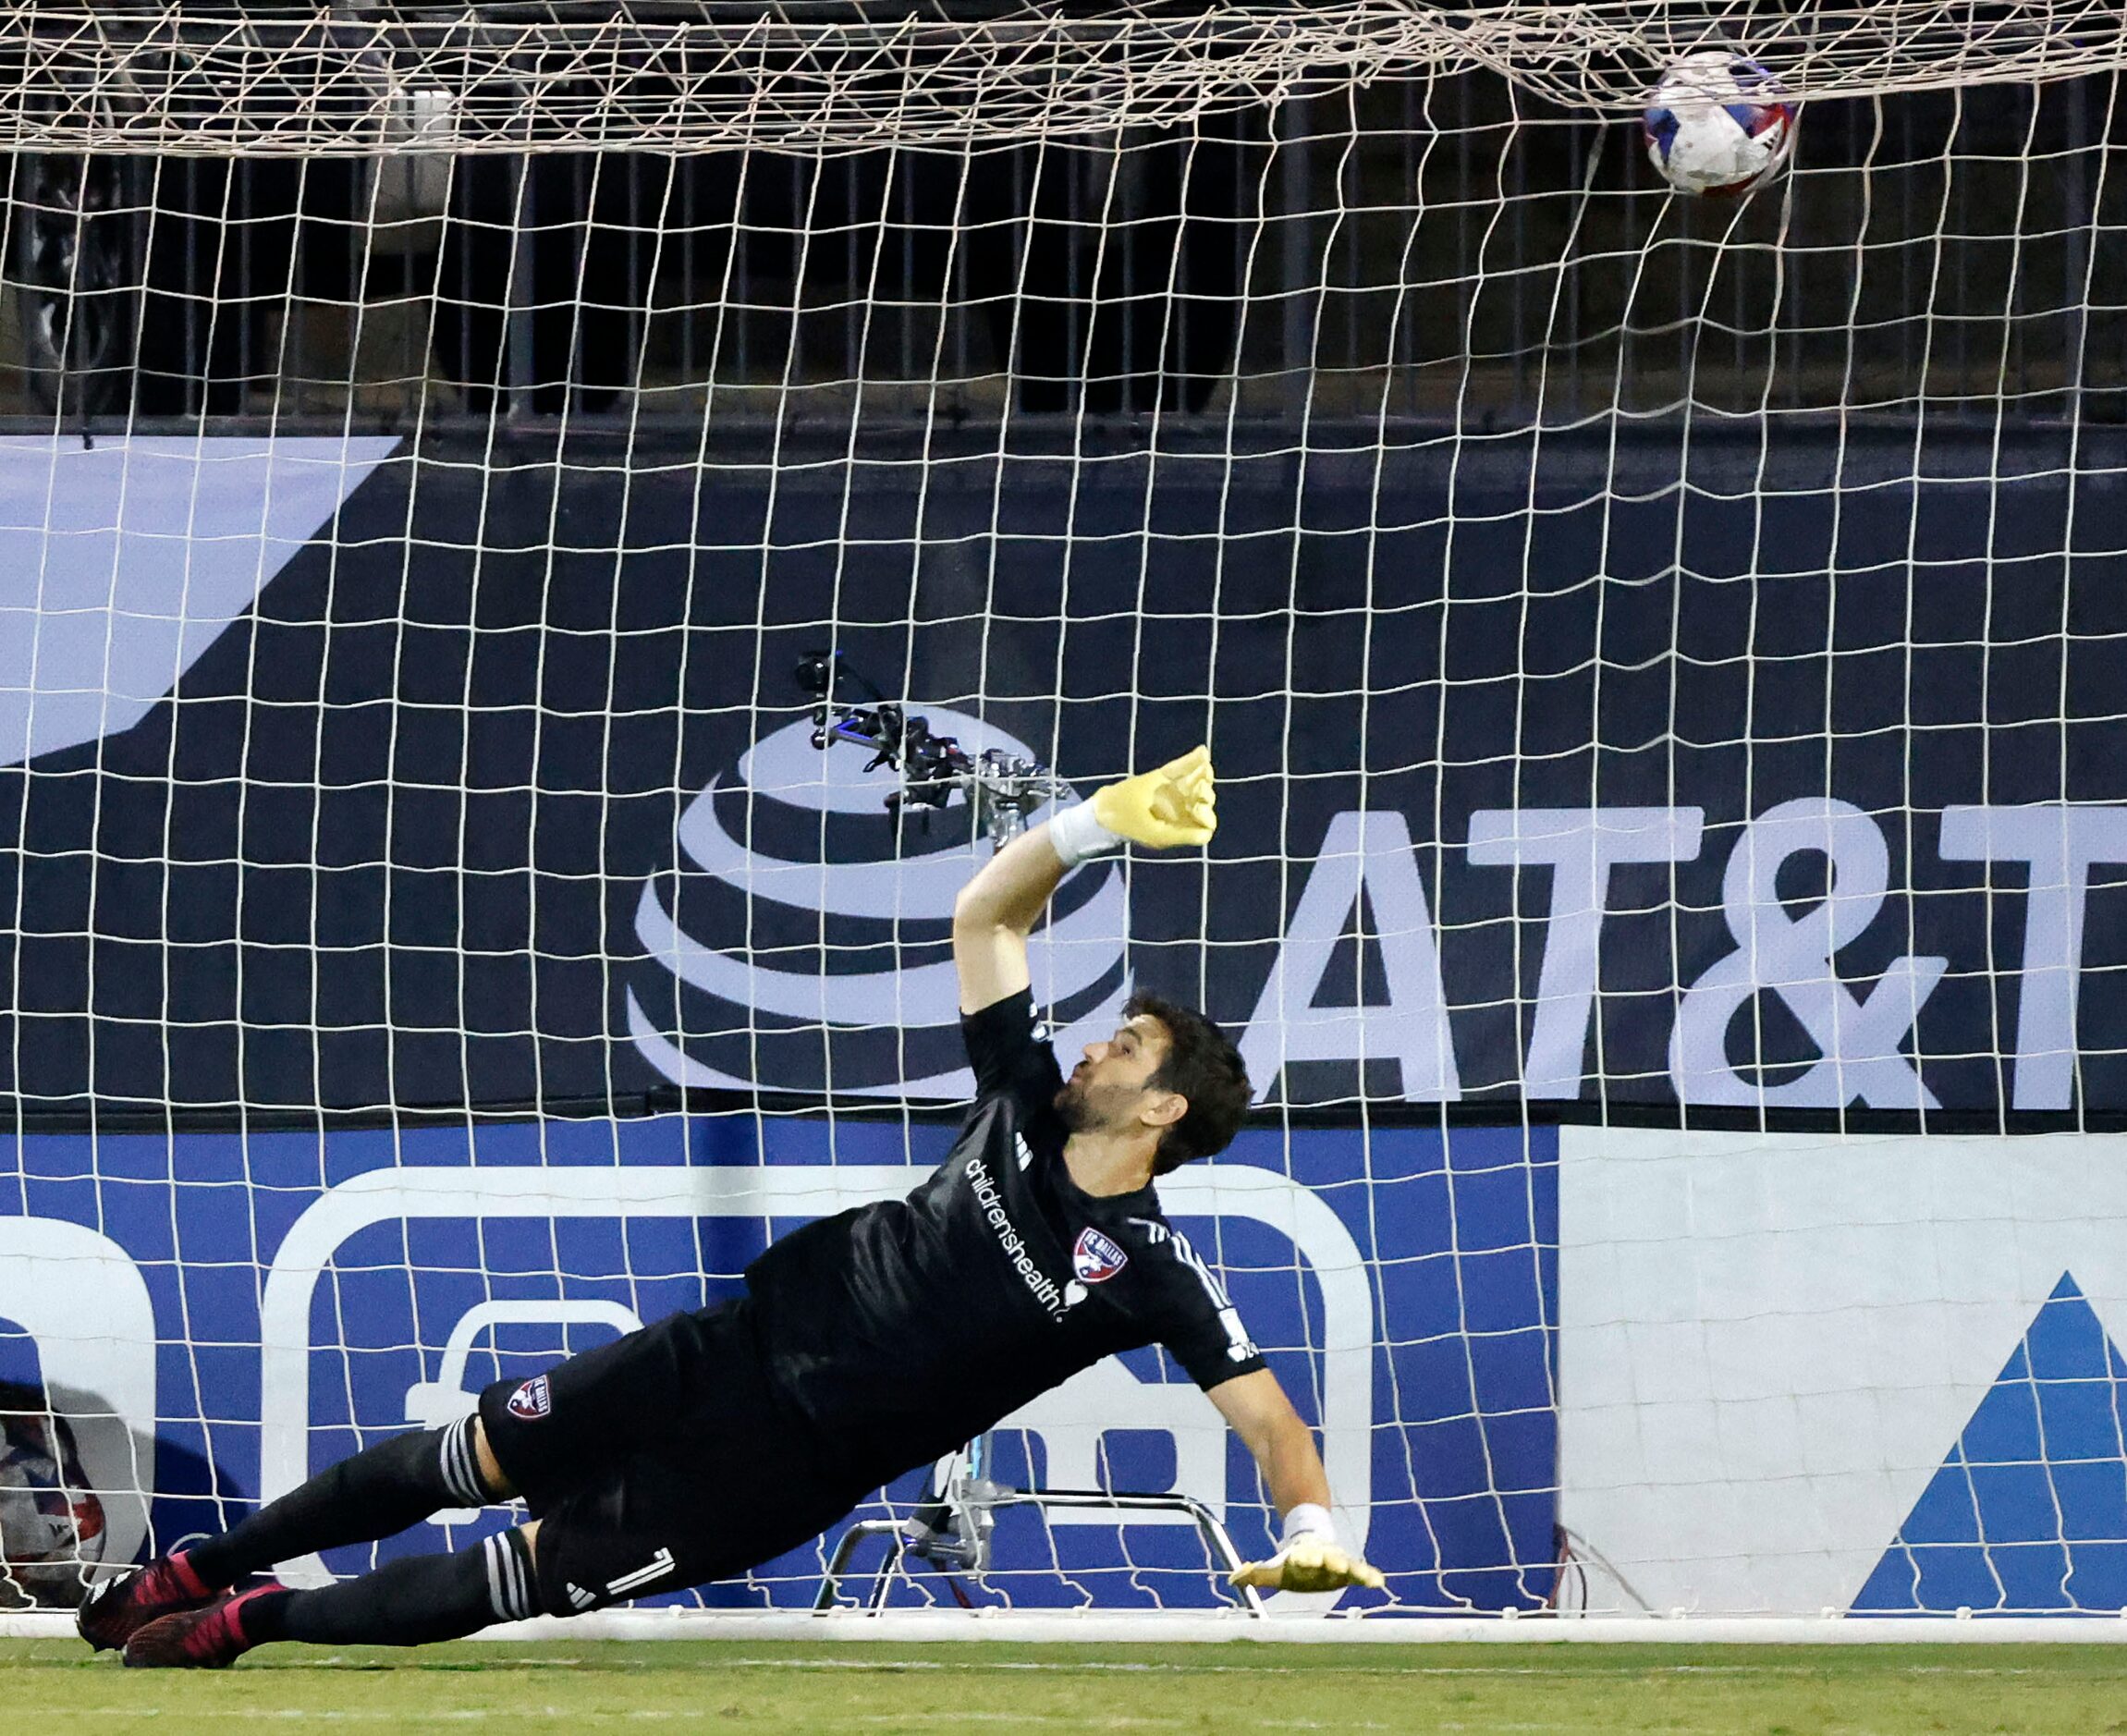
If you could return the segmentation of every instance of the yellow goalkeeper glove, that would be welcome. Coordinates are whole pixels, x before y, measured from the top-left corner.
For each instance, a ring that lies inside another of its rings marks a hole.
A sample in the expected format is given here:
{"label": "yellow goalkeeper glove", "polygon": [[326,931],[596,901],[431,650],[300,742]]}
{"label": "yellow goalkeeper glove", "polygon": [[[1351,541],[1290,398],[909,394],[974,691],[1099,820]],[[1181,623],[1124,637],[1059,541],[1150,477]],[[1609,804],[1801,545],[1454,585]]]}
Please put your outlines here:
{"label": "yellow goalkeeper glove", "polygon": [[1314,1593],[1344,1589],[1355,1585],[1380,1590],[1386,1583],[1381,1571],[1339,1547],[1333,1537],[1304,1532],[1285,1544],[1267,1560],[1246,1564],[1230,1575],[1230,1583],[1237,1587]]}
{"label": "yellow goalkeeper glove", "polygon": [[1205,845],[1216,830],[1215,777],[1208,747],[1202,746],[1158,768],[1099,789],[1090,801],[1064,811],[1050,822],[1050,836],[1060,860],[1069,867],[1130,841],[1154,848],[1165,849]]}

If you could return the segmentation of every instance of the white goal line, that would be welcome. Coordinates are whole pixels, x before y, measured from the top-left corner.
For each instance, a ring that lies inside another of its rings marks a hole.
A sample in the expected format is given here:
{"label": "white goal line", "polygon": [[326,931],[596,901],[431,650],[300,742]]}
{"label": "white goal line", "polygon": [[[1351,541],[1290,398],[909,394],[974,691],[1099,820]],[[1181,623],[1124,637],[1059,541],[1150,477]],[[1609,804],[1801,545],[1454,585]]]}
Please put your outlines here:
{"label": "white goal line", "polygon": [[[666,1640],[842,1643],[1062,1643],[1341,1644],[1501,1644],[1514,1645],[1570,1644],[2127,1644],[2127,1620],[2121,1616],[1942,1617],[1457,1617],[1387,1613],[1249,1617],[1238,1612],[911,1610],[827,1613],[651,1608],[605,1610],[570,1619],[548,1618],[489,1628],[471,1637],[483,1642],[519,1643]],[[72,1611],[0,1611],[0,1640],[73,1638]]]}

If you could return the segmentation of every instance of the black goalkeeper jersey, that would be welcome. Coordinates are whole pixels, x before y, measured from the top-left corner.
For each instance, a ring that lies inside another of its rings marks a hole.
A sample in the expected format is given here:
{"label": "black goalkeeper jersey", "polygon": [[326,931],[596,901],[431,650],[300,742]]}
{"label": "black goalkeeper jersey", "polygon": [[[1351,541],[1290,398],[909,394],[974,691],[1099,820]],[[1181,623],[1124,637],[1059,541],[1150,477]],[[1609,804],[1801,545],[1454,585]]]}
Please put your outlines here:
{"label": "black goalkeeper jersey", "polygon": [[1075,1186],[1063,1157],[1065,1132],[1052,1105],[1064,1082],[1050,1045],[1036,1037],[1031,995],[1024,990],[961,1021],[978,1095],[946,1161],[906,1199],[852,1209],[781,1238],[746,1270],[775,1395],[816,1429],[836,1458],[870,1487],[952,1451],[1021,1405],[1113,1352],[1160,1343],[1204,1389],[1265,1366],[1220,1284],[1188,1241],[1167,1223],[1153,1188],[1095,1198]]}

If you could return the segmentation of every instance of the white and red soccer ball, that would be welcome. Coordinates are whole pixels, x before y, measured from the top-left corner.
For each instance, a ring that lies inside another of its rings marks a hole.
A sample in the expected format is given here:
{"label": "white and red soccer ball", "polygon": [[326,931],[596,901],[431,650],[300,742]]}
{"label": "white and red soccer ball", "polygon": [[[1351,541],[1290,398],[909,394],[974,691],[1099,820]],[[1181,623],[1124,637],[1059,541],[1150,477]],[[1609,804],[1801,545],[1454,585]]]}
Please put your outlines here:
{"label": "white and red soccer ball", "polygon": [[1687,55],[1667,72],[1643,116],[1644,135],[1649,159],[1673,189],[1692,196],[1735,197],[1750,192],[1776,174],[1792,153],[1797,123],[1795,109],[1779,80],[1761,64],[1718,49]]}
{"label": "white and red soccer ball", "polygon": [[23,1601],[49,1607],[79,1606],[104,1549],[105,1522],[101,1498],[89,1487],[68,1424],[44,1410],[42,1394],[17,1383],[0,1383],[0,1608]]}

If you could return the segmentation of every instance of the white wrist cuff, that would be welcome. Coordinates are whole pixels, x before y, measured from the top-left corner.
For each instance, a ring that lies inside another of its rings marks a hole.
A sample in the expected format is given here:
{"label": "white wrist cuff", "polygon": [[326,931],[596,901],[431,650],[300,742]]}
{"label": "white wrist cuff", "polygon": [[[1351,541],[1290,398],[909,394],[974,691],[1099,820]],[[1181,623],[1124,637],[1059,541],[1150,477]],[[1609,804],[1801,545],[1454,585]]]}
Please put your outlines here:
{"label": "white wrist cuff", "polygon": [[1047,822],[1049,840],[1063,866],[1072,869],[1088,859],[1118,850],[1124,840],[1098,821],[1090,800],[1062,810]]}
{"label": "white wrist cuff", "polygon": [[1336,1537],[1335,1522],[1330,1510],[1317,1504],[1302,1503],[1293,1507],[1284,1516],[1281,1536],[1281,1546],[1289,1546],[1300,1535],[1311,1534],[1334,1542]]}

